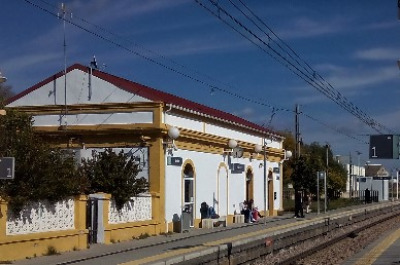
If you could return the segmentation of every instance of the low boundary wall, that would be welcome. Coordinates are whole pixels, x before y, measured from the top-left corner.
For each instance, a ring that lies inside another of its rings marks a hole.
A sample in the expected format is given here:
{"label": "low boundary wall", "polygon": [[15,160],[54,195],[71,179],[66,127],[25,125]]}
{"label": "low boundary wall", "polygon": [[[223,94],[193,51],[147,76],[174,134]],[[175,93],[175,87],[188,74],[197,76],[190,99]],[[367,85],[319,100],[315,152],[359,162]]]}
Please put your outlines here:
{"label": "low boundary wall", "polygon": [[[8,261],[28,258],[50,254],[55,251],[62,252],[87,248],[87,238],[88,231],[85,227],[86,221],[86,206],[87,196],[78,196],[72,200],[72,206],[69,202],[67,207],[74,207],[68,211],[74,211],[70,215],[72,224],[68,224],[62,229],[56,230],[57,224],[50,222],[56,222],[57,218],[53,218],[50,216],[60,214],[61,210],[49,213],[45,211],[46,206],[40,205],[36,211],[31,207],[30,213],[24,214],[22,212],[20,217],[11,217],[8,208],[7,202],[0,199],[0,261]],[[50,224],[41,225],[38,223],[46,219]],[[37,212],[44,210],[43,216],[38,216]]]}

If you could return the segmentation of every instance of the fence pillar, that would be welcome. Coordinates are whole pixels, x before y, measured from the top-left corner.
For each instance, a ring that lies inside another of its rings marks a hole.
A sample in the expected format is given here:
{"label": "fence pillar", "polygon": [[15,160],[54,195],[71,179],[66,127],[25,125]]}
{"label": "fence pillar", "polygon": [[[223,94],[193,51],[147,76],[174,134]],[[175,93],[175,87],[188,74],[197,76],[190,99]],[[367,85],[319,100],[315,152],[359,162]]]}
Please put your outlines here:
{"label": "fence pillar", "polygon": [[86,228],[86,220],[87,216],[86,209],[87,201],[88,199],[86,195],[78,195],[80,196],[76,196],[74,201],[75,205],[74,215],[75,215],[74,219],[74,223],[75,229],[79,231],[78,244],[78,249],[87,249],[88,243],[88,231]]}
{"label": "fence pillar", "polygon": [[8,207],[7,202],[0,197],[0,242],[4,242],[6,238],[7,222],[7,213]]}
{"label": "fence pillar", "polygon": [[111,244],[111,231],[109,228],[109,216],[110,206],[111,194],[104,194],[102,199],[101,199],[103,202],[103,206],[102,210],[104,235],[103,240],[105,241],[102,243],[107,244]]}

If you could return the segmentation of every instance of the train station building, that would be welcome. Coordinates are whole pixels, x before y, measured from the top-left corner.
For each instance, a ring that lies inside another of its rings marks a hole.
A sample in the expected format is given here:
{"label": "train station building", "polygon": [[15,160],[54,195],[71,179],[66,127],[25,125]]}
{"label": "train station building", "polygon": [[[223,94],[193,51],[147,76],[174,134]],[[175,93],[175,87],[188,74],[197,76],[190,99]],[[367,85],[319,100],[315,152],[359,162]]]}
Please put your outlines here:
{"label": "train station building", "polygon": [[[283,137],[278,133],[228,113],[170,94],[79,64],[74,64],[65,71],[54,74],[10,99],[6,108],[26,112],[33,116],[35,131],[44,136],[55,147],[68,148],[74,151],[77,158],[89,158],[93,152],[111,148],[117,151],[121,150],[134,156],[140,168],[138,176],[146,178],[150,185],[149,192],[132,200],[132,205],[113,215],[112,210],[108,209],[107,224],[103,229],[109,234],[103,237],[105,242],[112,240],[123,240],[129,229],[136,229],[144,233],[155,234],[176,230],[177,223],[183,229],[198,228],[201,219],[200,206],[203,201],[213,207],[220,217],[224,219],[228,225],[234,222],[234,214],[240,212],[240,202],[252,199],[263,215],[270,216],[278,215],[283,209],[282,195],[283,191],[282,165],[287,156],[283,146]],[[136,208],[133,212],[127,208]]]}

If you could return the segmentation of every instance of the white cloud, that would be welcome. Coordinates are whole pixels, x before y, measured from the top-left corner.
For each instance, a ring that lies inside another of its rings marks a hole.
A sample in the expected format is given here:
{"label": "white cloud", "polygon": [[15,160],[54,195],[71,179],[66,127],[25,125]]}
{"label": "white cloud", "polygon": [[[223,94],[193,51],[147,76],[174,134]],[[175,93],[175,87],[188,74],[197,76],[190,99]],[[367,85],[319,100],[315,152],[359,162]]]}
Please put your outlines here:
{"label": "white cloud", "polygon": [[368,60],[390,60],[395,61],[398,57],[400,53],[400,49],[398,48],[373,48],[371,49],[363,50],[355,52],[354,58]]}
{"label": "white cloud", "polygon": [[341,71],[341,72],[332,73],[328,80],[334,87],[339,88],[365,88],[365,86],[376,85],[383,82],[392,80],[397,79],[399,74],[397,68],[393,66],[394,67],[386,67],[370,69],[349,69],[345,72]]}
{"label": "white cloud", "polygon": [[305,17],[301,17],[296,19],[293,19],[289,26],[291,28],[283,29],[279,30],[279,35],[284,39],[304,38],[325,35],[340,32],[345,28],[348,21],[342,18],[336,18],[329,20],[316,21]]}
{"label": "white cloud", "polygon": [[23,69],[32,68],[39,66],[58,59],[61,61],[60,53],[51,53],[47,51],[42,52],[41,54],[37,53],[30,55],[24,55],[13,57],[7,61],[4,61],[3,64],[7,67],[8,71],[17,71],[21,72]]}

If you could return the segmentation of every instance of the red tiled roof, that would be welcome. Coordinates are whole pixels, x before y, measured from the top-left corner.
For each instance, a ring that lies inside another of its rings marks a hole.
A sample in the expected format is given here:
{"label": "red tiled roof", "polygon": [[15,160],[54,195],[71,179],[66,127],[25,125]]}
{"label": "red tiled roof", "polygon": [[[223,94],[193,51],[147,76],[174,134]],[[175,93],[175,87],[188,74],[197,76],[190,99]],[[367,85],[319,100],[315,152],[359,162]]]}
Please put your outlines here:
{"label": "red tiled roof", "polygon": [[[183,98],[149,87],[101,71],[93,70],[93,75],[129,92],[134,93],[149,100],[163,102],[166,104],[171,104],[189,111],[193,111],[204,115],[209,116],[246,127],[260,131],[264,131],[269,134],[270,133],[278,135],[268,129],[256,124],[231,114],[212,108],[206,106]],[[50,77],[27,89],[13,97],[7,100],[7,104],[8,104],[26,95],[48,83],[64,75],[62,71]],[[67,72],[77,69],[85,72],[88,71],[88,67],[80,64],[74,64],[67,69]]]}

